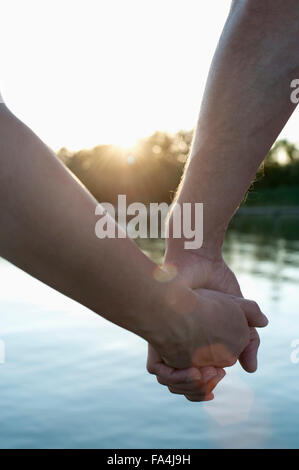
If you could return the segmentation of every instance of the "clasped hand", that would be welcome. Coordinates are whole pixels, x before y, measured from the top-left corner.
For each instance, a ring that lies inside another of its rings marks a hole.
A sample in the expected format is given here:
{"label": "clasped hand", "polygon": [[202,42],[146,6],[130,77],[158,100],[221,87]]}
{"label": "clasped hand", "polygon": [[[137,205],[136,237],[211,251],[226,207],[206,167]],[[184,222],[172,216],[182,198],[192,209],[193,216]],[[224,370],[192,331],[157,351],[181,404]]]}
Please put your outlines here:
{"label": "clasped hand", "polygon": [[[186,358],[186,350],[182,353],[179,349],[171,351],[158,352],[149,344],[147,367],[149,372],[156,375],[159,383],[167,387],[171,393],[182,394],[190,401],[206,401],[214,399],[213,389],[225,375],[224,367],[233,366],[238,359],[243,368],[248,372],[254,372],[257,367],[257,352],[259,345],[259,337],[255,327],[265,327],[268,322],[256,302],[244,299],[235,276],[222,259],[212,260],[208,257],[186,252],[183,259],[174,261],[174,257],[169,252],[166,256],[166,262],[176,262],[181,278],[191,288],[198,298],[197,308],[189,316],[191,335],[190,333],[189,357]],[[184,361],[190,360],[191,367],[184,367]],[[206,288],[197,288],[204,285]]]}

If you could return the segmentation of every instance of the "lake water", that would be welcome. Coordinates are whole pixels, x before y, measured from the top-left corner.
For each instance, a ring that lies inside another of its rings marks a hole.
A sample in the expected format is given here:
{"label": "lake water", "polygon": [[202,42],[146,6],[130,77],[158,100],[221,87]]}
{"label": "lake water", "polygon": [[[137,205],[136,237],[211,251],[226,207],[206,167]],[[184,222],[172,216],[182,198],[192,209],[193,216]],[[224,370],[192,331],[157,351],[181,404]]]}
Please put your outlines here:
{"label": "lake water", "polygon": [[[5,344],[5,363],[0,365],[0,448],[295,448],[299,448],[299,364],[291,362],[292,341],[299,338],[299,242],[268,234],[251,234],[231,232],[226,244],[225,256],[239,278],[244,295],[257,300],[270,320],[269,326],[261,332],[262,343],[259,355],[259,371],[253,375],[247,374],[237,365],[227,371],[227,375],[217,389],[215,401],[203,404],[189,402],[181,396],[172,395],[145,371],[146,345],[141,339],[105,321],[86,309],[35,280],[5,261],[0,259],[0,338]],[[157,261],[161,260],[164,244],[158,240],[154,242],[145,241],[142,248]]]}

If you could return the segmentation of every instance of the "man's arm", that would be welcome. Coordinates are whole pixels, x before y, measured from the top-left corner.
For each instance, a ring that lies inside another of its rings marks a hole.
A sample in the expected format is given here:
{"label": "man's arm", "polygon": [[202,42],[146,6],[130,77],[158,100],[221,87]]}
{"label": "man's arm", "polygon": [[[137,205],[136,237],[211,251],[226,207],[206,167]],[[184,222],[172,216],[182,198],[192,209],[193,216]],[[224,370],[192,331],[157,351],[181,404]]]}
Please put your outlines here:
{"label": "man's arm", "polygon": [[[178,197],[178,202],[204,202],[204,242],[200,252],[219,253],[225,232],[231,218],[238,207],[253,179],[259,166],[295,108],[290,98],[291,92],[290,83],[295,78],[299,78],[299,4],[297,0],[235,0],[232,4],[231,10],[219,42],[211,67],[202,103],[197,127],[190,157]],[[184,239],[171,240],[169,248],[177,244],[182,248]]]}
{"label": "man's arm", "polygon": [[[292,90],[290,86],[292,80],[299,77],[299,54],[298,50],[299,36],[299,3],[295,0],[234,0],[211,65],[190,157],[178,197],[178,202],[204,202],[203,247],[198,250],[183,250],[184,239],[170,239],[167,248],[166,261],[176,262],[179,268],[189,280],[192,287],[203,286],[236,295],[242,294],[236,278],[223,261],[221,253],[224,236],[228,225],[250,185],[260,164],[295,108],[290,98]],[[257,366],[256,356],[259,340],[257,333],[251,329],[252,336],[250,346],[240,358],[242,366],[249,371],[254,371]]]}
{"label": "man's arm", "polygon": [[[170,237],[168,241],[165,262],[175,264],[189,285],[194,288],[201,286],[236,295],[241,295],[239,285],[234,275],[222,259],[222,245],[228,224],[239,205],[252,181],[260,164],[295,108],[290,99],[291,90],[290,85],[293,79],[299,78],[299,4],[297,0],[234,0],[211,65],[191,152],[184,176],[177,195],[177,201],[181,204],[185,202],[204,202],[203,246],[197,250],[184,250],[184,239],[171,238],[172,219],[170,218]],[[259,340],[257,332],[251,328],[251,342],[240,357],[241,364],[249,372],[256,371]],[[170,371],[164,367],[161,374],[160,362],[150,348],[149,363],[152,371],[157,374],[161,383],[172,386],[172,391],[176,391],[170,378]],[[195,380],[189,387],[200,401],[202,393]]]}

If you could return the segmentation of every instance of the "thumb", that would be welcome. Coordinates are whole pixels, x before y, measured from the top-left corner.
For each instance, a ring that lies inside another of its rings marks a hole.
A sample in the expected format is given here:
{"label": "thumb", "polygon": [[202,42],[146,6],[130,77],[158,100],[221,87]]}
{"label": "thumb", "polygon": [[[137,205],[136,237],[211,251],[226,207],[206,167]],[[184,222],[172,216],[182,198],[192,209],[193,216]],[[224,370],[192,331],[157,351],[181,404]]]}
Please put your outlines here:
{"label": "thumb", "polygon": [[244,370],[250,373],[255,372],[257,368],[257,355],[260,342],[259,336],[255,328],[250,328],[250,339],[249,343],[239,357],[239,361],[241,365]]}
{"label": "thumb", "polygon": [[241,306],[245,314],[247,320],[250,327],[263,327],[267,326],[268,322],[268,320],[266,316],[262,313],[257,303],[254,301],[249,300],[245,299],[240,299],[241,301]]}

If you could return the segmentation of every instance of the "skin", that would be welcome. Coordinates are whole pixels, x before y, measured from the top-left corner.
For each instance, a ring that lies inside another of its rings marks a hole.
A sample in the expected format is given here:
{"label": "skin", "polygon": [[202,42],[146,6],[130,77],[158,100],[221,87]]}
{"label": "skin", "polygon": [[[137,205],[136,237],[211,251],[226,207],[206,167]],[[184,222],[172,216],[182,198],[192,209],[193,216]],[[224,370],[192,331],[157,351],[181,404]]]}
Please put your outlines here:
{"label": "skin", "polygon": [[[249,343],[249,326],[265,326],[267,321],[257,305],[251,301],[203,289],[192,290],[180,277],[161,282],[155,274],[160,268],[143,254],[132,240],[127,237],[98,239],[95,234],[95,225],[98,219],[95,215],[97,202],[38,137],[11,113],[5,105],[0,104],[0,255],[38,279],[87,307],[108,320],[138,335],[151,343],[165,364],[178,369],[193,366],[200,367],[210,364],[220,367],[232,365]],[[115,221],[110,221],[117,228]]]}
{"label": "skin", "polygon": [[[177,202],[204,202],[204,245],[199,250],[184,250],[184,239],[173,239],[171,231],[164,262],[174,264],[187,285],[193,288],[203,287],[238,296],[242,296],[239,284],[234,274],[225,263],[222,256],[222,245],[228,225],[254,178],[258,168],[280,132],[296,107],[290,100],[290,81],[299,77],[299,55],[298,51],[299,35],[299,3],[295,0],[237,0],[232,2],[232,6],[211,65],[189,160],[177,196]],[[149,347],[148,369],[157,376],[159,382],[167,386],[173,393],[182,393],[185,382],[182,377],[189,378],[192,371],[180,371],[181,381],[174,386],[170,379],[172,371],[166,367],[161,368],[161,358]],[[256,329],[250,328],[250,342],[239,357],[240,364],[248,372],[254,372],[257,367],[257,353],[260,341]],[[210,382],[203,379],[204,371],[198,370],[202,375],[201,381],[188,382],[188,393],[184,394],[189,399],[191,390],[193,400],[211,399]],[[214,376],[212,385],[218,383],[224,372],[211,367]]]}

